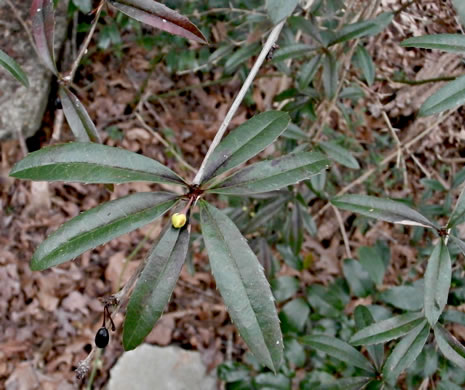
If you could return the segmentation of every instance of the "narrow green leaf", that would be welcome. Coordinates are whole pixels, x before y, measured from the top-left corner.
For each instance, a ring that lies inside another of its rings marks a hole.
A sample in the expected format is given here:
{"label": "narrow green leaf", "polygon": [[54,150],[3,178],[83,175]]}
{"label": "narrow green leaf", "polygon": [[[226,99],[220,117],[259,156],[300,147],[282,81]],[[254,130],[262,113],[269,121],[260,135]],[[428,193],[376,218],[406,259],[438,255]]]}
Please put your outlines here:
{"label": "narrow green leaf", "polygon": [[356,50],[354,54],[353,60],[355,64],[361,71],[366,82],[370,87],[374,83],[375,77],[375,72],[376,70],[375,65],[370,55],[363,45],[358,45]]}
{"label": "narrow green leaf", "polygon": [[73,4],[83,13],[86,14],[92,11],[92,0],[72,0]]}
{"label": "narrow green leaf", "polygon": [[284,1],[280,0],[266,0],[266,9],[269,17],[273,23],[275,25],[292,14],[298,3],[298,0],[288,0]]}
{"label": "narrow green leaf", "polygon": [[465,186],[464,186],[456,203],[454,209],[449,218],[449,220],[447,226],[448,229],[455,227],[460,224],[464,222],[465,222]]}
{"label": "narrow green leaf", "polygon": [[386,13],[383,13],[374,19],[358,22],[352,24],[346,25],[337,33],[335,38],[331,41],[330,45],[364,37],[367,36],[372,36],[377,34],[384,30],[391,22],[394,15],[391,11]]}
{"label": "narrow green leaf", "polygon": [[277,197],[269,203],[260,208],[256,214],[246,226],[243,231],[246,233],[250,233],[255,232],[260,228],[265,227],[268,222],[274,218],[277,214],[282,213],[287,204],[291,197],[290,193],[283,196],[279,196]]}
{"label": "narrow green leaf", "polygon": [[321,60],[321,55],[318,54],[314,56],[302,66],[299,72],[298,79],[298,88],[301,90],[308,88],[314,77],[320,66]]}
{"label": "narrow green leaf", "polygon": [[[424,308],[424,280],[420,278],[420,280],[411,285],[396,286],[389,289],[385,290],[380,294],[379,298],[380,300],[393,306],[400,309],[410,311],[418,311]],[[405,299],[406,296],[409,299]]]}
{"label": "narrow green leaf", "polygon": [[424,320],[408,333],[396,346],[392,351],[385,363],[383,369],[383,378],[389,383],[394,384],[401,373],[405,370],[415,361],[422,350],[426,342],[430,332],[430,325]]}
{"label": "narrow green leaf", "polygon": [[367,271],[370,277],[375,284],[378,285],[382,284],[386,267],[381,257],[379,252],[376,248],[372,247],[360,247],[358,250],[358,255],[361,266],[362,265],[363,269]]}
{"label": "narrow green leaf", "polygon": [[336,318],[340,317],[346,305],[349,298],[345,291],[341,291],[341,287],[334,284],[328,286],[328,287],[317,284],[312,284],[307,289],[306,296],[309,303],[313,310],[323,317]]}
{"label": "narrow green leaf", "polygon": [[452,270],[450,257],[447,246],[444,243],[442,239],[440,244],[436,245],[428,261],[428,263],[424,278],[425,280],[424,303],[425,315],[431,327],[435,325],[445,306],[446,305],[451,282]]}
{"label": "narrow green leaf", "polygon": [[323,141],[318,144],[328,156],[331,159],[341,164],[342,165],[352,169],[360,169],[358,161],[357,161],[349,150],[332,141],[328,142]]}
{"label": "narrow green leaf", "polygon": [[131,350],[137,347],[151,331],[157,321],[161,316],[168,302],[176,284],[187,254],[190,236],[190,226],[188,225],[180,229],[173,228],[170,224],[160,240],[153,248],[147,259],[145,267],[138,280],[130,299],[124,324],[123,335],[123,342],[125,350]]}
{"label": "narrow green leaf", "polygon": [[29,87],[29,83],[27,75],[16,61],[5,53],[4,51],[0,50],[0,65],[5,69],[15,78],[26,87]]}
{"label": "narrow green leaf", "polygon": [[279,318],[281,321],[281,327],[284,333],[295,332],[300,333],[304,330],[305,324],[309,317],[310,312],[310,308],[307,302],[302,298],[296,298],[285,304],[281,309],[279,314]]}
{"label": "narrow green leaf", "polygon": [[373,218],[393,223],[407,225],[437,228],[436,224],[428,219],[417,211],[412,209],[401,202],[388,199],[379,198],[365,195],[343,195],[332,200],[332,204],[339,208],[361,214]]}
{"label": "narrow green leaf", "polygon": [[53,0],[33,0],[31,4],[30,13],[32,25],[32,34],[35,42],[38,55],[46,67],[56,75],[58,75],[58,71],[56,67],[54,52],[54,34],[55,22]]}
{"label": "narrow green leaf", "polygon": [[465,370],[465,347],[451,334],[444,328],[440,324],[436,324],[434,328],[434,333],[436,342],[442,354],[449,360],[455,364],[462,369]]}
{"label": "narrow green leaf", "polygon": [[465,242],[458,238],[452,235],[449,235],[449,237],[454,244],[462,251],[463,255],[465,255]]}
{"label": "narrow green leaf", "polygon": [[317,22],[314,16],[310,13],[304,17],[302,16],[293,16],[289,17],[286,23],[290,26],[296,30],[302,30],[302,32],[310,36],[314,40],[322,45],[326,47],[328,42],[324,40]]}
{"label": "narrow green leaf", "polygon": [[465,103],[465,76],[462,76],[447,84],[432,95],[424,102],[420,108],[419,115],[422,116],[427,116],[439,113],[448,109],[461,105]]}
{"label": "narrow green leaf", "polygon": [[138,193],[102,204],[78,215],[64,224],[44,241],[40,245],[36,250],[31,261],[31,270],[43,270],[75,258],[87,250],[92,249],[109,241],[114,238],[148,224],[162,215],[176,203],[176,195],[163,192],[154,192],[152,193]]}
{"label": "narrow green leaf", "polygon": [[254,377],[254,384],[258,387],[247,385],[243,387],[236,388],[234,385],[234,388],[238,390],[242,389],[245,390],[255,388],[266,390],[266,389],[271,390],[291,390],[291,379],[287,376],[281,373],[275,374],[268,372],[264,372],[266,373],[261,373]]}
{"label": "narrow green leaf", "polygon": [[277,301],[280,302],[284,301],[294,296],[298,290],[300,285],[299,280],[295,277],[285,275],[272,280],[270,284],[273,292],[273,294]]}
{"label": "narrow green leaf", "polygon": [[329,99],[332,99],[335,95],[338,85],[338,65],[336,60],[332,53],[327,53],[323,58],[322,64],[323,68],[322,81],[323,79],[323,87],[325,92],[325,96]]}
{"label": "narrow green leaf", "polygon": [[95,126],[85,108],[76,96],[65,86],[59,86],[59,96],[62,103],[64,114],[76,139],[80,142],[86,142],[90,141],[92,142],[101,143],[101,139]]}
{"label": "narrow green leaf", "polygon": [[315,236],[317,235],[317,227],[315,222],[308,209],[306,205],[298,204],[298,206],[300,209],[301,214],[303,221],[303,225],[308,234]]}
{"label": "narrow green leaf", "polygon": [[[357,305],[354,311],[354,317],[357,329],[360,330],[375,323],[375,321],[368,308],[361,305]],[[384,347],[381,343],[377,345],[369,345],[365,347],[372,360],[378,372],[381,368],[384,360]]]}
{"label": "narrow green leaf", "polygon": [[374,368],[368,360],[356,349],[347,343],[334,337],[323,335],[312,335],[310,336],[305,336],[300,339],[303,344],[310,346],[337,359],[342,361],[350,366],[355,366],[373,374]]}
{"label": "narrow green leaf", "polygon": [[259,43],[253,43],[249,45],[243,46],[237,50],[231,55],[229,57],[225,64],[224,69],[225,74],[230,74],[234,72],[239,66],[250,58],[254,55],[258,53],[260,47]]}
{"label": "narrow green leaf", "polygon": [[384,343],[402,336],[408,333],[423,321],[424,317],[422,313],[408,313],[397,316],[378,322],[363,329],[354,334],[350,340],[350,343],[354,345],[367,345]]}
{"label": "narrow green leaf", "polygon": [[235,195],[246,195],[277,190],[286,186],[291,185],[306,179],[321,172],[329,166],[329,161],[323,155],[313,152],[300,152],[302,153],[290,154],[274,160],[263,161],[246,167],[226,179],[215,187],[207,190],[208,192]]}
{"label": "narrow green leaf", "polygon": [[457,310],[450,309],[444,311],[442,316],[441,317],[441,318],[445,323],[452,322],[465,326],[465,313],[461,311]]}
{"label": "narrow green leaf", "polygon": [[353,259],[345,259],[343,262],[343,273],[350,287],[351,292],[358,297],[365,297],[371,294],[374,289],[374,285],[368,273],[364,270],[359,262]]}
{"label": "narrow green leaf", "polygon": [[304,346],[299,343],[297,339],[290,337],[284,339],[285,348],[284,349],[284,355],[287,362],[292,366],[300,368],[304,367],[307,359],[307,355]]}
{"label": "narrow green leaf", "polygon": [[438,49],[443,51],[454,52],[465,52],[465,35],[457,34],[435,34],[433,35],[426,35],[422,36],[412,37],[401,42],[400,45],[404,47],[414,47],[428,49]]}
{"label": "narrow green leaf", "polygon": [[205,182],[214,176],[228,171],[253,157],[270,145],[285,131],[289,124],[290,118],[287,113],[279,111],[269,111],[257,115],[247,121],[229,133],[215,149],[206,163],[204,173],[200,182]]}
{"label": "narrow green leaf", "polygon": [[299,254],[303,243],[304,237],[303,218],[301,209],[299,206],[299,202],[295,201],[292,208],[291,212],[287,216],[286,226],[288,226],[287,232],[284,234],[285,238],[293,252],[297,255]]}
{"label": "narrow green leaf", "polygon": [[245,239],[231,220],[219,210],[204,201],[200,201],[201,219],[201,227],[211,266],[217,285],[228,309],[231,318],[236,325],[242,337],[256,357],[260,362],[276,372],[281,364],[283,353],[283,342],[273,297],[268,283],[256,256],[249,247]]}
{"label": "narrow green leaf", "polygon": [[75,142],[71,143],[49,146],[29,154],[12,168],[10,176],[22,179],[27,179],[37,181],[63,181],[93,183],[120,183],[136,181],[163,182],[169,183],[184,184],[183,180],[171,170],[154,160],[139,154],[122,149],[88,142],[82,143]]}
{"label": "narrow green leaf", "polygon": [[308,135],[296,125],[292,123],[290,123],[288,127],[284,132],[282,135],[285,138],[294,140],[299,141],[305,141],[308,139]]}
{"label": "narrow green leaf", "polygon": [[132,18],[156,28],[167,32],[171,34],[176,35],[202,43],[208,43],[205,37],[199,29],[186,17],[158,2],[153,0],[108,0],[109,4],[118,10]]}
{"label": "narrow green leaf", "polygon": [[298,58],[312,54],[312,52],[318,48],[318,47],[306,44],[300,43],[295,43],[288,45],[284,46],[276,51],[273,55],[273,63],[280,62],[289,59],[293,58]]}
{"label": "narrow green leaf", "polygon": [[374,377],[367,377],[358,376],[352,377],[344,378],[337,380],[335,384],[336,387],[330,387],[332,386],[321,388],[321,390],[375,390],[375,388],[367,387],[368,383],[373,383]]}

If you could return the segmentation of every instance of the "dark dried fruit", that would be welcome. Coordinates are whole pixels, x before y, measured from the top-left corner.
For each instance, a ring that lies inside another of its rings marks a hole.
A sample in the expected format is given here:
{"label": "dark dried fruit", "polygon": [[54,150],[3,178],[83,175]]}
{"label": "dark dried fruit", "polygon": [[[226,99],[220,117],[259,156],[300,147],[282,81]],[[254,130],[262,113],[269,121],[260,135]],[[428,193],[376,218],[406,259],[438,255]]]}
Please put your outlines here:
{"label": "dark dried fruit", "polygon": [[98,348],[104,348],[108,345],[109,341],[109,333],[107,329],[108,328],[102,327],[97,332],[95,338],[95,343]]}

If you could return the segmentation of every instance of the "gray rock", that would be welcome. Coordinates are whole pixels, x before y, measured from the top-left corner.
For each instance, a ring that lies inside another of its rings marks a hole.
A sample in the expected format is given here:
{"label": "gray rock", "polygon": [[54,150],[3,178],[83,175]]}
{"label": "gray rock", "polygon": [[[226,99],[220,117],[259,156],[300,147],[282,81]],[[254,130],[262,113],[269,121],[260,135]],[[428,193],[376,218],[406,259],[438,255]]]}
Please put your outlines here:
{"label": "gray rock", "polygon": [[177,347],[160,347],[144,344],[134,350],[124,353],[112,369],[110,375],[108,390],[126,390],[130,389],[145,390],[212,390],[216,389],[216,379],[212,376],[207,376],[205,367],[198,352],[187,351]]}
{"label": "gray rock", "polygon": [[[0,67],[0,140],[17,138],[19,133],[22,133],[24,138],[32,136],[40,128],[50,92],[51,73],[42,65],[23,28],[12,12],[5,0],[0,0],[0,48],[16,60],[27,74],[30,82],[30,88],[24,87]],[[57,54],[66,37],[67,23],[66,11],[68,1],[60,0],[56,14],[55,45]],[[14,0],[13,3],[25,21],[29,21],[29,8],[32,0],[18,1]]]}

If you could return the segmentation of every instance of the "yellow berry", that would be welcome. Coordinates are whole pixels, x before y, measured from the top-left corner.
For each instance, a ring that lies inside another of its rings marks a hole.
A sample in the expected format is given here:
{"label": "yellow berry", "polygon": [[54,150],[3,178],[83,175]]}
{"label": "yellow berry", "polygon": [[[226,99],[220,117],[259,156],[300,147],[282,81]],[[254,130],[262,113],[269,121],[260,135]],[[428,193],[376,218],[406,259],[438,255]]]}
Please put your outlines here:
{"label": "yellow berry", "polygon": [[174,215],[173,213],[171,220],[172,220],[172,224],[174,228],[180,228],[184,226],[187,220],[186,214],[176,213]]}

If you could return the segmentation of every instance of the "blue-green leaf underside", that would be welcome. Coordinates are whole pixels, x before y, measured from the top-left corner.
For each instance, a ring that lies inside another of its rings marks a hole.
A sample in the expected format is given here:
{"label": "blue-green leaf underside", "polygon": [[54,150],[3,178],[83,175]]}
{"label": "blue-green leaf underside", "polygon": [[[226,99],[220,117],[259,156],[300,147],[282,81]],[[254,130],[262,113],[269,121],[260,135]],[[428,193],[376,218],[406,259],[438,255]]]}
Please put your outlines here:
{"label": "blue-green leaf underside", "polygon": [[84,106],[74,94],[65,86],[59,86],[59,95],[65,116],[72,131],[77,141],[84,142],[92,141],[93,142],[101,143],[100,137],[96,128]]}
{"label": "blue-green leaf underside", "polygon": [[44,241],[40,245],[36,250],[31,261],[31,270],[41,270],[52,267],[74,258],[87,251],[107,242],[112,239],[146,225],[162,215],[176,203],[176,195],[165,192],[152,192],[148,193],[138,193],[102,204],[94,208],[80,214],[64,224]]}
{"label": "blue-green leaf underside", "polygon": [[151,331],[157,321],[161,316],[168,302],[176,284],[187,254],[190,236],[190,226],[187,225],[180,229],[173,228],[170,224],[157,244],[152,248],[143,271],[140,276],[129,301],[123,331],[123,342],[125,350],[131,350],[137,347]]}
{"label": "blue-green leaf underside", "polygon": [[270,287],[257,258],[248,245],[246,240],[231,220],[219,210],[202,200],[200,204],[202,234],[204,239],[214,277],[232,320],[237,327],[242,337],[261,364],[265,365],[276,372],[282,360],[283,350],[283,342],[279,322]]}
{"label": "blue-green leaf underside", "polygon": [[10,173],[12,177],[37,181],[62,181],[92,183],[119,183],[141,181],[174,183],[179,184],[184,184],[183,180],[171,170],[154,160],[139,154],[119,148],[86,142],[74,142],[66,144],[56,145],[43,148],[28,155],[14,166]]}
{"label": "blue-green leaf underside", "polygon": [[422,226],[431,228],[437,228],[436,224],[428,219],[417,211],[409,207],[402,202],[365,195],[343,195],[333,199],[332,202],[336,207],[361,214],[373,218],[393,223],[416,226]]}
{"label": "blue-green leaf underside", "polygon": [[428,49],[436,49],[451,52],[457,52],[461,53],[465,52],[465,35],[459,34],[436,34],[432,35],[428,35],[420,36],[409,38],[401,42],[400,46],[409,47],[414,47]]}

